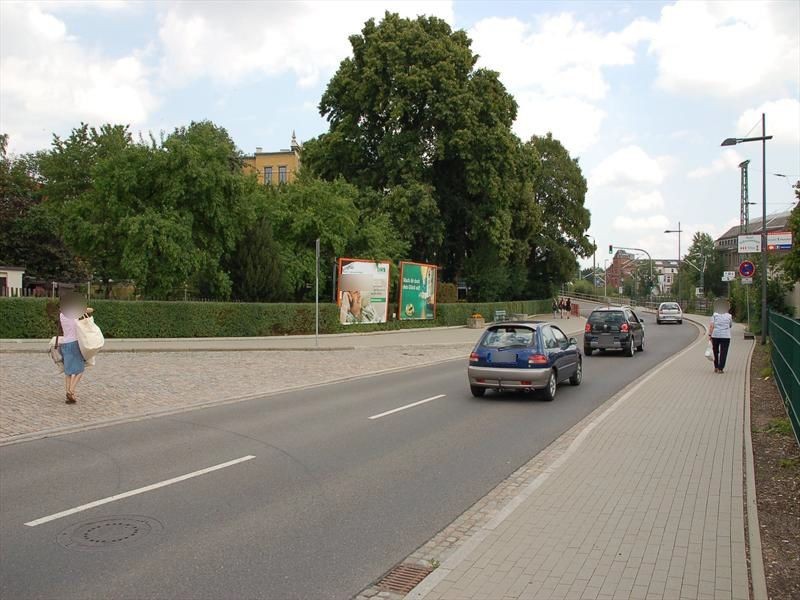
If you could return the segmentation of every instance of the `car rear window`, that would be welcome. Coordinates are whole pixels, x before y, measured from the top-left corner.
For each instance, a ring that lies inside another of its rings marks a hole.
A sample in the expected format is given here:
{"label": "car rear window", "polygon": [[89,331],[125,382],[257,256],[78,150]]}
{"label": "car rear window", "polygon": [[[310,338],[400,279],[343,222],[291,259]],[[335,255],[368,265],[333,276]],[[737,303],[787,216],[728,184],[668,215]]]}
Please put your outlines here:
{"label": "car rear window", "polygon": [[593,325],[602,325],[606,324],[611,325],[620,325],[625,321],[623,311],[598,311],[591,314],[588,321]]}
{"label": "car rear window", "polygon": [[664,303],[660,306],[662,310],[680,310],[679,304],[675,303]]}
{"label": "car rear window", "polygon": [[533,346],[535,339],[535,330],[526,327],[510,326],[503,326],[499,327],[495,327],[487,331],[481,341],[482,346],[491,348],[520,347]]}

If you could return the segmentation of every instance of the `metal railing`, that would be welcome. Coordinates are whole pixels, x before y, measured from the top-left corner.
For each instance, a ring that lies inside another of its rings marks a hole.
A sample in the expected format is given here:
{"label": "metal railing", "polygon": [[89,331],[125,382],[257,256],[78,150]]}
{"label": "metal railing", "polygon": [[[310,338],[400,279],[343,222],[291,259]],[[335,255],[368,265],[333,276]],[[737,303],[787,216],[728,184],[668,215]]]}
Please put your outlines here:
{"label": "metal railing", "polygon": [[769,329],[771,344],[771,363],[776,384],[782,398],[798,444],[800,444],[800,321],[770,310],[769,315]]}

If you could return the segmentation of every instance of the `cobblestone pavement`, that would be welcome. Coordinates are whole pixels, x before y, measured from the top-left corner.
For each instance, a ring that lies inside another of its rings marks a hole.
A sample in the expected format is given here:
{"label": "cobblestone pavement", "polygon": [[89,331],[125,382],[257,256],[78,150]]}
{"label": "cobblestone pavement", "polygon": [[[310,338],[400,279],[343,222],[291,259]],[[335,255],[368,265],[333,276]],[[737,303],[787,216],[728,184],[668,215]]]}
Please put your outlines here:
{"label": "cobblestone pavement", "polygon": [[[344,351],[290,352],[149,352],[99,354],[95,367],[88,368],[78,388],[78,404],[66,405],[64,401],[64,381],[47,354],[0,353],[0,443],[37,432],[71,428],[253,395],[271,393],[299,386],[329,382],[348,377],[363,375],[384,369],[416,366],[445,359],[466,357],[472,345],[460,343],[450,345],[365,348]],[[342,369],[342,360],[347,356],[347,369]]]}

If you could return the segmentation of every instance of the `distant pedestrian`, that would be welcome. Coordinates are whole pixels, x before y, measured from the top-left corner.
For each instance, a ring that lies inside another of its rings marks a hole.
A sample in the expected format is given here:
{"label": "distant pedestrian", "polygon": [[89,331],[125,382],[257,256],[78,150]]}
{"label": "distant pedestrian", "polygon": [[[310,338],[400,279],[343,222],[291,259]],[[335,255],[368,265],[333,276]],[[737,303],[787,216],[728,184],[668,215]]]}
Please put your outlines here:
{"label": "distant pedestrian", "polygon": [[709,326],[709,336],[712,346],[713,357],[715,373],[723,373],[725,366],[731,339],[732,317],[727,306],[715,307],[715,311],[712,316]]}
{"label": "distant pedestrian", "polygon": [[552,306],[553,318],[556,319],[559,311],[559,306],[557,301],[554,297],[552,300]]}
{"label": "distant pedestrian", "polygon": [[564,301],[563,297],[560,297],[558,302],[559,312],[559,318],[563,318],[564,305]]}
{"label": "distant pedestrian", "polygon": [[59,348],[63,357],[66,393],[66,404],[73,404],[77,402],[76,388],[82,377],[85,367],[85,361],[80,350],[77,335],[78,320],[85,314],[91,314],[94,310],[86,307],[83,298],[76,294],[71,294],[64,297],[60,302],[59,327]]}
{"label": "distant pedestrian", "polygon": [[567,315],[567,319],[571,318],[570,317],[571,309],[571,298],[567,297],[565,304],[565,310]]}

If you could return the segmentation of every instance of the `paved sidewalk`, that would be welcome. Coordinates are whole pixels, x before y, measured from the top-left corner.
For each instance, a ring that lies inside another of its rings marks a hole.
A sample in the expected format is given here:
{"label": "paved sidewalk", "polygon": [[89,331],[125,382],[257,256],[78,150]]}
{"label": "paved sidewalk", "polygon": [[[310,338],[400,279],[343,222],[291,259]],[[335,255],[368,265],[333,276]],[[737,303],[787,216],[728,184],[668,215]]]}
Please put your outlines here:
{"label": "paved sidewalk", "polygon": [[[743,340],[743,330],[737,325],[725,373],[718,376],[704,356],[705,336],[628,390],[593,413],[508,480],[514,482],[529,476],[521,492],[468,539],[406,597],[425,600],[494,599],[677,599],[718,598],[746,600],[749,596],[743,497],[743,424],[746,374],[752,342]],[[437,537],[447,536],[447,528]],[[708,318],[696,317],[703,324]]]}
{"label": "paved sidewalk", "polygon": [[[155,340],[151,346],[136,346],[135,351],[124,351],[126,341],[122,340],[117,352],[101,351],[96,366],[88,369],[78,389],[79,403],[73,406],[65,405],[63,376],[59,374],[46,352],[47,343],[38,339],[27,343],[28,352],[0,352],[0,444],[31,437],[62,432],[151,415],[243,399],[395,369],[410,368],[463,357],[465,365],[469,352],[483,331],[463,328],[438,328],[395,332],[378,335],[368,334],[325,337],[346,340],[349,348],[321,346],[318,352],[301,352],[293,344],[308,342],[291,337],[269,339],[274,351],[262,351],[256,345],[266,338],[225,338],[213,342],[228,344],[227,348],[210,351],[191,339],[174,342]],[[573,318],[562,322],[567,332],[583,329],[584,320]],[[131,350],[139,340],[131,340]]]}

